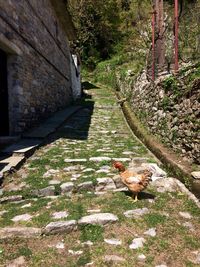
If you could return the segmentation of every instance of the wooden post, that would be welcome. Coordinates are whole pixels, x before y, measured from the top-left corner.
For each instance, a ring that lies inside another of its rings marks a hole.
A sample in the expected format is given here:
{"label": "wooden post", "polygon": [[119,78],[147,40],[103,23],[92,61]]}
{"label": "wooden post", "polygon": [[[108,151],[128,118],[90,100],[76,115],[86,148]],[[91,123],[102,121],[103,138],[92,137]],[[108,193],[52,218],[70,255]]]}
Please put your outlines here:
{"label": "wooden post", "polygon": [[152,19],[152,79],[154,82],[155,78],[155,10],[153,6]]}
{"label": "wooden post", "polygon": [[156,34],[155,51],[155,60],[158,68],[158,72],[163,70],[165,63],[165,49],[164,30],[164,7],[163,0],[154,0],[154,8],[156,12],[155,17],[155,30]]}
{"label": "wooden post", "polygon": [[178,22],[178,0],[175,0],[175,69],[174,69],[176,74],[176,71],[177,73],[179,68],[178,61],[178,25],[179,27]]}
{"label": "wooden post", "polygon": [[159,50],[158,52],[159,56],[158,60],[159,68],[162,70],[165,64],[165,49],[164,32],[164,13],[163,0],[159,0],[158,5],[158,13],[159,11],[158,18],[158,22],[159,40]]}

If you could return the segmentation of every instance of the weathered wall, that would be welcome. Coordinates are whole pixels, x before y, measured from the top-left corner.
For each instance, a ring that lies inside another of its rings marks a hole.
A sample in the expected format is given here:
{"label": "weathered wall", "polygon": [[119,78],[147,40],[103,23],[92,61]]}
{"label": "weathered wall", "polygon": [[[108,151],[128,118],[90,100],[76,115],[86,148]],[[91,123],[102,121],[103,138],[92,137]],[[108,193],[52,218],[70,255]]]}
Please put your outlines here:
{"label": "weathered wall", "polygon": [[187,91],[183,84],[181,84],[181,79],[186,79],[189,72],[185,73],[185,77],[180,77],[179,84],[174,84],[174,92],[170,91],[167,87],[174,82],[173,76],[164,76],[159,78],[154,84],[147,80],[146,74],[144,71],[137,79],[134,83],[129,75],[124,81],[118,79],[119,88],[124,95],[128,97],[134,112],[147,127],[153,135],[172,148],[176,151],[180,152],[183,156],[191,162],[200,163],[200,83],[200,79],[194,80],[188,93],[183,93]]}
{"label": "weathered wall", "polygon": [[78,61],[78,57],[76,55],[72,55],[71,60],[71,84],[73,95],[73,99],[75,100],[81,97],[81,84],[80,65]]}
{"label": "weathered wall", "polygon": [[46,117],[51,113],[69,104],[72,99],[72,94],[70,86],[71,82],[70,54],[66,36],[51,5],[49,0],[44,0],[40,1],[36,0],[8,0],[6,1],[0,1],[0,47],[7,50],[14,45],[16,49],[12,52],[8,54],[8,58],[9,102],[10,130],[11,134],[17,134],[32,126],[38,121]]}

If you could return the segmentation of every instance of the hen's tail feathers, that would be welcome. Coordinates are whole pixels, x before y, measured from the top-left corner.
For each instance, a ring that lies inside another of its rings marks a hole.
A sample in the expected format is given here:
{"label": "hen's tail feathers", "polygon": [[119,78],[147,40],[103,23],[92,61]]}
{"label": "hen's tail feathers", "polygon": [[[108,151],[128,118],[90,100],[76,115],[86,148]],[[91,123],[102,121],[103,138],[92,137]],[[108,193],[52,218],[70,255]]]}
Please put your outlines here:
{"label": "hen's tail feathers", "polygon": [[152,172],[148,170],[145,170],[143,174],[144,176],[144,182],[143,183],[146,187],[148,185],[151,180],[152,182],[151,176],[152,178]]}

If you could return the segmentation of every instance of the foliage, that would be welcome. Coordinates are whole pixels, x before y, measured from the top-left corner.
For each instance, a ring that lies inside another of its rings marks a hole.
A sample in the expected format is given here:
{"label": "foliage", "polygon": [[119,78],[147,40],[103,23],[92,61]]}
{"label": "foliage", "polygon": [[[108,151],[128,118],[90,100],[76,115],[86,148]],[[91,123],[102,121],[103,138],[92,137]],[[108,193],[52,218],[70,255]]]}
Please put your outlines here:
{"label": "foliage", "polygon": [[169,97],[168,96],[164,96],[161,102],[161,106],[165,112],[166,111],[167,111],[171,102]]}
{"label": "foliage", "polygon": [[[186,62],[192,60],[198,60],[200,53],[200,30],[199,26],[200,18],[200,1],[194,0],[180,0],[179,3],[179,57],[180,61]],[[174,47],[173,41],[174,39],[174,0],[165,0],[165,11],[167,15],[166,20],[166,28],[165,39],[167,55],[169,57],[168,60],[172,62]]]}
{"label": "foliage", "polygon": [[131,1],[127,0],[84,0],[80,1],[76,0],[68,0],[68,6],[73,18],[77,30],[78,40],[77,45],[82,58],[83,64],[91,69],[94,69],[98,62],[104,60],[111,58],[113,54],[117,54],[122,52],[127,53],[133,53],[143,49],[144,54],[146,50],[150,45],[150,38],[151,34],[149,24],[150,13],[151,5],[150,0],[143,0],[145,1],[135,0]]}
{"label": "foliage", "polygon": [[195,79],[199,79],[200,77],[200,67],[199,67],[193,71],[188,77],[188,79],[187,77],[188,82],[193,82]]}
{"label": "foliage", "polygon": [[163,83],[163,87],[165,91],[166,92],[170,91],[174,92],[177,91],[177,82],[174,76],[170,76],[170,77],[164,80]]}
{"label": "foliage", "polygon": [[[133,69],[134,75],[138,74],[142,68],[151,66],[152,57],[151,48],[151,19],[152,1],[148,0],[83,0],[67,0],[68,8],[72,15],[77,32],[78,40],[74,45],[80,54],[82,59],[82,65],[93,71],[97,67],[100,72],[96,70],[96,76],[98,81],[108,83],[116,88],[116,72],[125,74],[128,69]],[[198,59],[200,54],[200,29],[199,27],[200,1],[194,0],[179,0],[179,55],[180,61],[186,62],[190,60]],[[169,66],[173,63],[174,53],[174,0],[164,0],[165,26],[164,32],[165,46],[165,59]],[[172,84],[171,89],[177,89],[176,84]],[[103,70],[101,66],[109,68]],[[134,64],[130,64],[131,60]]]}
{"label": "foliage", "polygon": [[95,67],[98,61],[108,59],[113,50],[113,46],[120,38],[120,34],[118,28],[120,22],[118,5],[116,0],[84,0],[80,1],[72,0],[68,2],[69,8],[74,18],[74,22],[77,29],[79,42],[79,47],[84,63],[91,68]]}

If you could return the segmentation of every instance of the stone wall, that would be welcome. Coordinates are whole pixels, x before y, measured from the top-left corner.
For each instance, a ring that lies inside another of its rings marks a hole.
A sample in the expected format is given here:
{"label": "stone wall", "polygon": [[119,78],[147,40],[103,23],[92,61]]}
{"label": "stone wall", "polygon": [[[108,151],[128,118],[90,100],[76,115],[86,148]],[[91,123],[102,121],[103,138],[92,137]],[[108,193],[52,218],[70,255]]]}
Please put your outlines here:
{"label": "stone wall", "polygon": [[[154,83],[147,79],[146,72],[143,72],[134,82],[131,76],[131,70],[127,75],[126,79],[122,81],[118,76],[118,86],[125,97],[128,96],[128,100],[130,101],[132,109],[137,116],[153,135],[168,146],[174,149],[174,151],[178,152],[188,161],[199,164],[200,162],[200,84],[200,80],[199,78],[193,81],[187,89],[183,82],[194,68],[190,71],[186,72],[184,75],[179,77],[173,87],[174,76],[166,75],[161,77]],[[169,90],[168,85],[174,88],[174,91]]]}
{"label": "stone wall", "polygon": [[36,0],[18,0],[9,0],[7,1],[0,1],[0,47],[8,53],[8,76],[9,108],[10,134],[18,134],[45,118],[50,114],[67,105],[72,101],[70,54],[67,37],[63,29],[49,0],[38,1]]}
{"label": "stone wall", "polygon": [[81,70],[79,61],[77,56],[76,55],[72,55],[71,60],[71,84],[73,95],[73,99],[75,100],[81,97],[81,77],[80,72]]}

